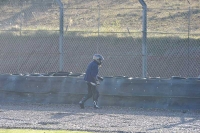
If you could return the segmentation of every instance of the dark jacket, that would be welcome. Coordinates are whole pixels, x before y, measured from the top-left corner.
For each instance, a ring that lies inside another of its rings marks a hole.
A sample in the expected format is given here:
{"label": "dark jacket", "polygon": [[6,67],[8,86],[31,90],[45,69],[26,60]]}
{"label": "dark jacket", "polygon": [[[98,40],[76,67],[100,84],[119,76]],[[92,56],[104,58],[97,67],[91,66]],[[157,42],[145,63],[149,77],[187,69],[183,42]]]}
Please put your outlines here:
{"label": "dark jacket", "polygon": [[98,63],[96,61],[92,61],[92,63],[91,61],[89,65],[88,65],[84,79],[85,81],[90,82],[96,83],[98,72]]}

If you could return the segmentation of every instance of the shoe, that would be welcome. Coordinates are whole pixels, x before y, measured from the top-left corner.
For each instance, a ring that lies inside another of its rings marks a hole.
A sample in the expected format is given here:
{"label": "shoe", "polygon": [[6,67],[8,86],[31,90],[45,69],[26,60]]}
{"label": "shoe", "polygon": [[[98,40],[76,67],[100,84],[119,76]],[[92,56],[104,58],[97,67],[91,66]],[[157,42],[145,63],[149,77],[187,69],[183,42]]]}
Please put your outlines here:
{"label": "shoe", "polygon": [[94,101],[94,108],[96,109],[100,109],[100,107],[98,106],[96,101]]}
{"label": "shoe", "polygon": [[84,109],[84,104],[81,100],[79,103],[81,109]]}
{"label": "shoe", "polygon": [[99,106],[95,105],[94,104],[94,109],[101,109]]}

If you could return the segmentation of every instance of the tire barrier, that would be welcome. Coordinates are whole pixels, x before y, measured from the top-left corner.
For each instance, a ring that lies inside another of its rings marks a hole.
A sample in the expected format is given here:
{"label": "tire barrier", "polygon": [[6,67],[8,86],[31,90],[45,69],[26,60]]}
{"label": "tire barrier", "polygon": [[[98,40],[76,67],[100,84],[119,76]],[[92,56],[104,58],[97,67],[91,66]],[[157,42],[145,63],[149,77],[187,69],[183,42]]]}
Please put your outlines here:
{"label": "tire barrier", "polygon": [[67,76],[73,72],[56,72],[58,73],[54,73],[51,75],[56,76]]}
{"label": "tire barrier", "polygon": [[[100,93],[99,102],[99,106],[121,106],[126,107],[149,108],[172,109],[181,109],[200,110],[200,78],[185,78],[173,76],[172,78],[166,79],[157,77],[153,78],[134,78],[122,76],[116,76],[114,77],[104,77],[104,79],[98,87]],[[15,102],[19,103],[23,102],[30,103],[39,103],[74,104],[78,104],[79,100],[87,93],[87,85],[83,79],[84,73],[60,72],[54,72],[47,74],[0,74],[0,102]],[[88,105],[92,105],[92,100],[86,102],[86,106]]]}

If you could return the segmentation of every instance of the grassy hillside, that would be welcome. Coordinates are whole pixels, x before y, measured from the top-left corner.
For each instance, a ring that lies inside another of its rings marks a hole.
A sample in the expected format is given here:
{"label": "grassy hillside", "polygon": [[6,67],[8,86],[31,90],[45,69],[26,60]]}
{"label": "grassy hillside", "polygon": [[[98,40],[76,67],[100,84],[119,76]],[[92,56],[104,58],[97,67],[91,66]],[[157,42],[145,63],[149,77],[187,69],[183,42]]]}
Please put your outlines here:
{"label": "grassy hillside", "polygon": [[[64,71],[79,72],[84,72],[88,62],[91,60],[91,55],[97,52],[104,54],[105,60],[104,65],[108,67],[102,69],[101,74],[105,76],[116,75],[123,75],[137,77],[142,75],[142,15],[142,8],[138,0],[99,0],[99,7],[97,1],[91,0],[62,0],[64,4],[64,37],[63,41],[64,61]],[[0,5],[0,33],[0,47],[1,51],[0,60],[0,64],[4,64],[0,68],[1,73],[18,72],[45,72],[58,71],[59,67],[59,50],[58,46],[59,38],[59,8],[55,0],[28,0],[5,0]],[[195,77],[199,75],[199,70],[200,66],[199,62],[200,40],[200,0],[190,0],[190,6],[186,0],[145,0],[148,8],[147,17],[147,24],[148,64],[148,76],[152,76],[169,77],[174,75],[183,76],[191,76]],[[188,40],[188,32],[190,35]]]}
{"label": "grassy hillside", "polygon": [[[99,2],[92,0],[62,0],[64,7],[64,27],[65,33],[71,34],[75,31],[84,31],[91,32],[94,34],[83,34],[87,36],[96,35],[98,34],[93,32],[111,32],[122,32],[126,33],[135,32],[141,32],[142,28],[142,9],[141,5],[138,0],[99,0]],[[148,26],[147,27],[148,32],[178,33],[179,34],[175,36],[187,37],[188,29],[188,25],[189,27],[190,34],[200,34],[200,0],[190,0],[190,5],[187,0],[145,0],[148,8],[147,17]],[[8,0],[0,3],[1,9],[0,19],[0,30],[13,30],[17,31],[22,30],[59,30],[59,8],[55,0],[50,1],[44,0],[42,2],[38,0],[30,1]],[[151,33],[147,35],[152,36]],[[135,34],[134,36],[140,36]],[[159,36],[163,36],[160,33]],[[197,35],[192,37],[198,37]],[[189,10],[189,5],[190,7],[190,13]],[[118,35],[119,36],[125,36],[123,35]],[[184,33],[186,35],[181,35]],[[153,34],[154,36],[158,35]]]}

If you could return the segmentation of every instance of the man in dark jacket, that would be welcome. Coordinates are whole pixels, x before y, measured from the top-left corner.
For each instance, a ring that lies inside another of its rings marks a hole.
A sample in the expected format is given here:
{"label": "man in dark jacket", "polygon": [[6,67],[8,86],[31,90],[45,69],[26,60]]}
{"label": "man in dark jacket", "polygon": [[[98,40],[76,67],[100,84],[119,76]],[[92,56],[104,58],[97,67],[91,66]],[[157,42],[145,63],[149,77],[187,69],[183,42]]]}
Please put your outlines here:
{"label": "man in dark jacket", "polygon": [[99,109],[98,105],[97,104],[99,95],[99,91],[98,91],[96,86],[99,85],[99,82],[97,77],[98,73],[98,69],[104,59],[102,55],[98,54],[95,54],[93,57],[93,61],[88,64],[90,65],[88,65],[84,79],[87,83],[88,88],[88,92],[82,99],[79,103],[80,106],[83,110],[84,106],[84,102],[85,102],[90,98],[93,96],[94,107],[95,109]]}

